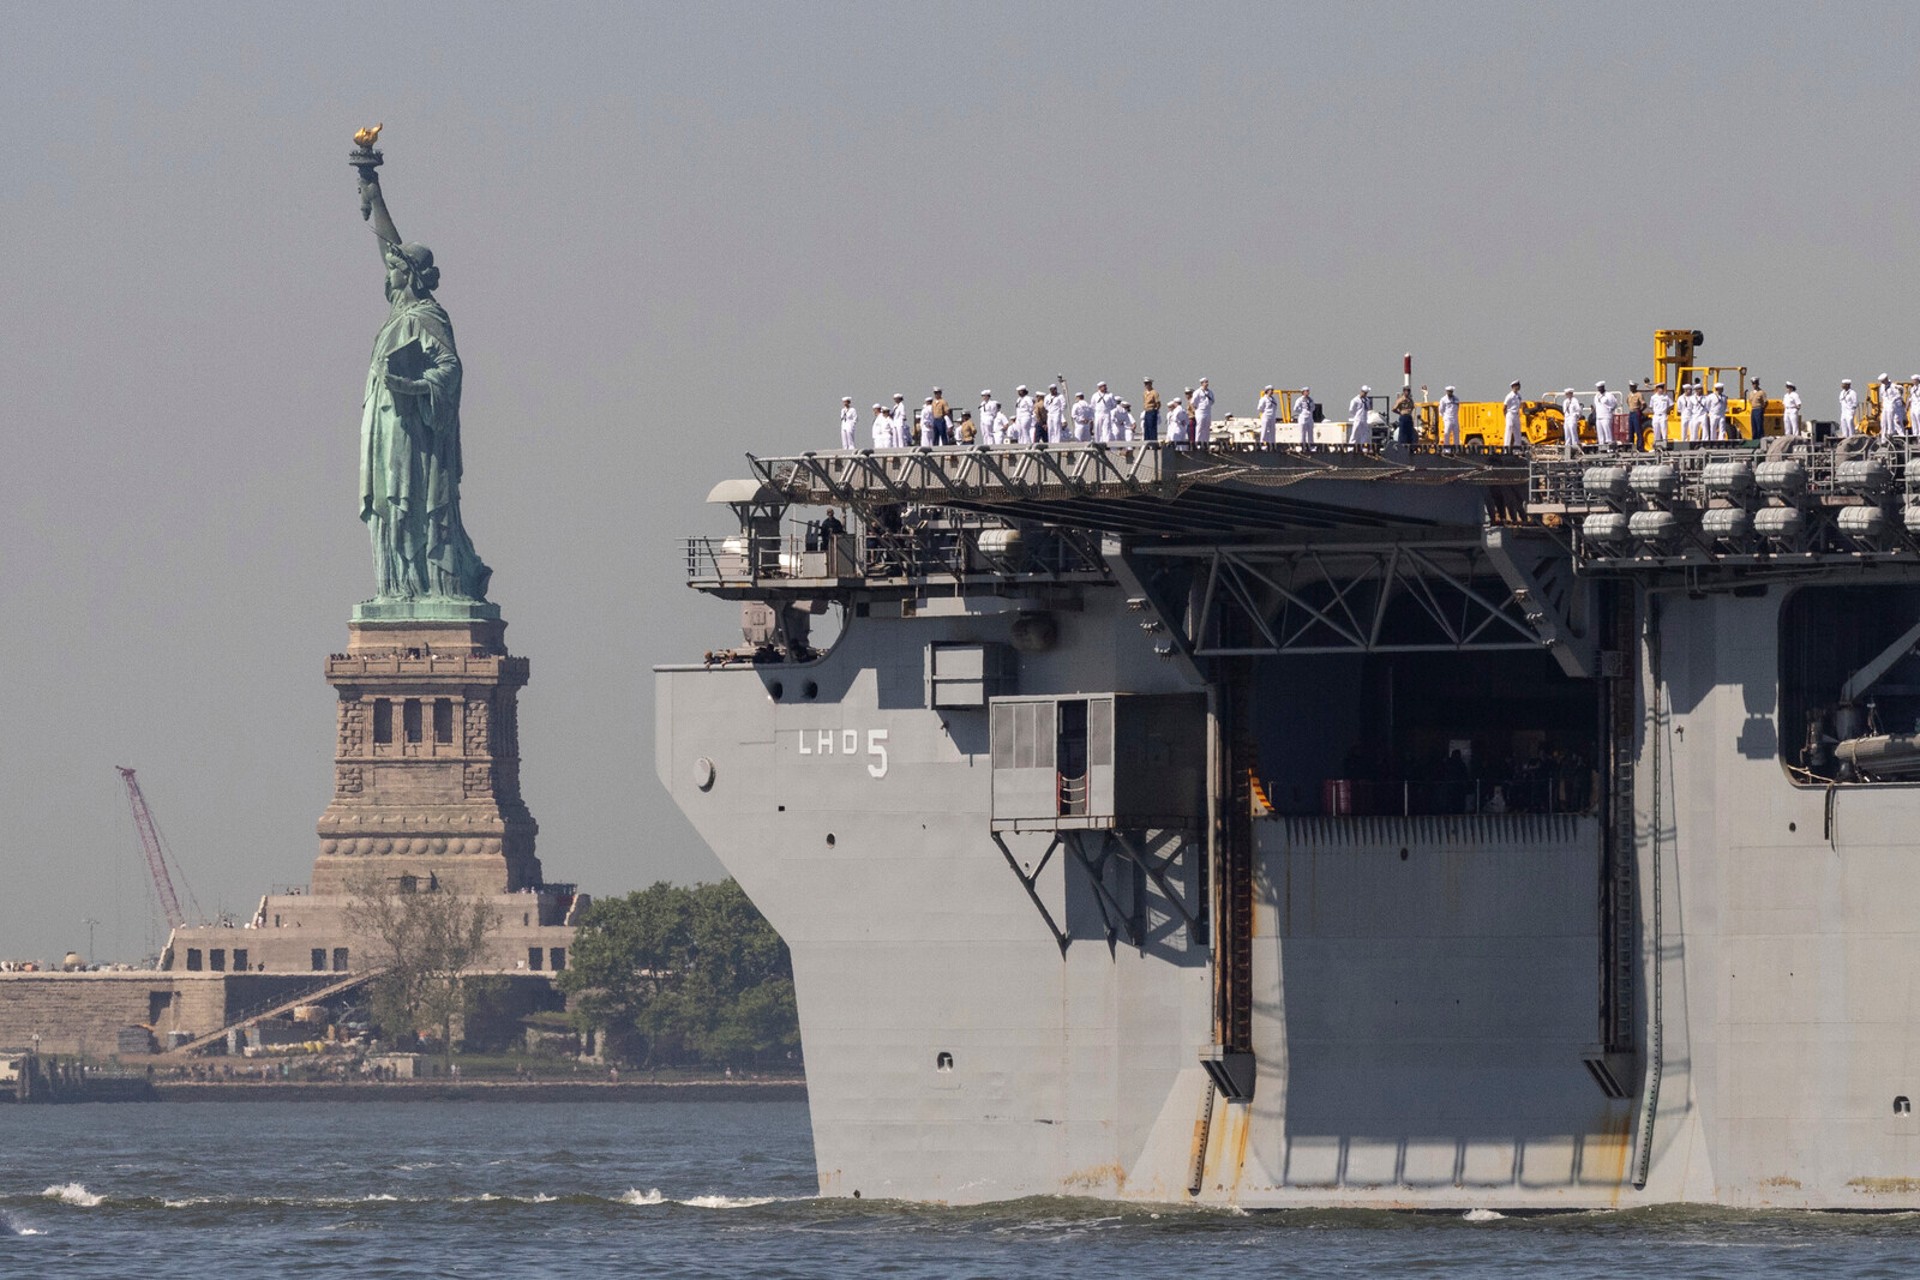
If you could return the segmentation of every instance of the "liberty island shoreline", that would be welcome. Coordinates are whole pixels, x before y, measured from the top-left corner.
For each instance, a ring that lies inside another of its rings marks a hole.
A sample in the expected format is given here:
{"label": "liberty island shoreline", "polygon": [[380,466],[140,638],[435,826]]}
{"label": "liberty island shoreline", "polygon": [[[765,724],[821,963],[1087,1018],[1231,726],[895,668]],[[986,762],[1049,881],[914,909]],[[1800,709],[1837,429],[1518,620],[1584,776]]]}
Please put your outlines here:
{"label": "liberty island shoreline", "polygon": [[804,1102],[807,1098],[806,1083],[799,1077],[758,1080],[695,1079],[678,1081],[482,1080],[293,1081],[289,1080],[184,1080],[155,1082],[154,1101],[177,1103],[350,1102],[360,1103],[419,1102],[631,1103]]}

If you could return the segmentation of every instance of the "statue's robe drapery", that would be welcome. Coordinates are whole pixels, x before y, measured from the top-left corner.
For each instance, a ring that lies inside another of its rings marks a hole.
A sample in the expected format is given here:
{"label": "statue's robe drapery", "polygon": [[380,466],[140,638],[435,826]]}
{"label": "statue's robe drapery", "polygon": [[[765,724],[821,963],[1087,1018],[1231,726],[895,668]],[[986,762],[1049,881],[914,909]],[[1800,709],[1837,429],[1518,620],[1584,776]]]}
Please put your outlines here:
{"label": "statue's robe drapery", "polygon": [[[491,571],[477,556],[460,519],[458,489],[462,471],[459,417],[461,368],[448,315],[434,299],[407,297],[398,298],[374,345],[363,407],[359,518],[370,526],[379,598],[442,597],[483,602]],[[423,370],[394,370],[427,382],[427,395],[397,395],[386,386],[389,356],[417,340],[427,361]]]}

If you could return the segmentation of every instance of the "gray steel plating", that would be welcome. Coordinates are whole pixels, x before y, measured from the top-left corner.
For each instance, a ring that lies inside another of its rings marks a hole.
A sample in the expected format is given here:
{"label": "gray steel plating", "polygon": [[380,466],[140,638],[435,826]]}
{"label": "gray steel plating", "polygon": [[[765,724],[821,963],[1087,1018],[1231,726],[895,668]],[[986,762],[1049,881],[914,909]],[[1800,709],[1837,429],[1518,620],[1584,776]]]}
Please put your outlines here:
{"label": "gray steel plating", "polygon": [[[1920,591],[1904,531],[1905,453],[1880,446],[1801,447],[1813,484],[1708,481],[1714,463],[1752,464],[1748,450],[1697,451],[1673,479],[1594,476],[1611,458],[1491,466],[1422,454],[1301,464],[1289,454],[1013,450],[754,461],[755,479],[718,488],[740,532],[689,547],[692,585],[743,604],[744,642],[657,672],[659,777],[793,950],[822,1193],[967,1202],[1047,1193],[1268,1206],[1587,1208],[1670,1202],[1885,1209],[1920,1207],[1911,1096],[1920,1092],[1920,942],[1909,905],[1920,897],[1912,787],[1838,772],[1820,746],[1906,709],[1920,679],[1902,683]],[[1818,530],[1721,535],[1700,532],[1712,511],[1802,510]],[[1589,537],[1579,520],[1641,511],[1676,517],[1630,542]],[[790,533],[789,504],[844,510],[848,531]],[[831,644],[811,646],[811,620],[831,608],[843,622]],[[1836,513],[1872,503],[1890,517],[1872,530]]]}

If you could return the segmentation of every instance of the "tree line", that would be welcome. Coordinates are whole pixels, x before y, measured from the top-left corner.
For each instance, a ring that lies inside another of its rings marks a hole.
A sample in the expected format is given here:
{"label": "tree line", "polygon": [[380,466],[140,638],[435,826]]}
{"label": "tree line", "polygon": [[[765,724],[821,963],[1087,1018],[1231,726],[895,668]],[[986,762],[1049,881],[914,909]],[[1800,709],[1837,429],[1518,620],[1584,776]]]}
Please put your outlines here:
{"label": "tree line", "polygon": [[682,886],[661,882],[623,896],[595,900],[580,918],[568,968],[557,977],[578,1028],[598,1030],[615,1059],[644,1067],[677,1066],[799,1068],[799,1034],[789,949],[734,881]]}

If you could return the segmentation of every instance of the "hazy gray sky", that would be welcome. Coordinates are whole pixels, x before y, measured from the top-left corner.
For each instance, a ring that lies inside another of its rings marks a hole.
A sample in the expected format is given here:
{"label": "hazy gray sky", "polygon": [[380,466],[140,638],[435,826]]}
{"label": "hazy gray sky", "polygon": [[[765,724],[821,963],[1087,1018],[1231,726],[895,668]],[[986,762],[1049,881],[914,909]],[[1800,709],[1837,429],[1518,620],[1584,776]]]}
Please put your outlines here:
{"label": "hazy gray sky", "polygon": [[366,357],[386,304],[346,156],[355,127],[384,120],[385,187],[401,233],[435,249],[464,362],[465,517],[534,679],[522,700],[524,780],[548,874],[602,893],[721,873],[654,781],[650,668],[737,639],[736,610],[686,591],[678,537],[725,528],[701,499],[742,457],[833,444],[839,401],[1047,380],[1183,383],[1210,374],[1226,409],[1249,411],[1263,381],[1309,382],[1330,401],[1395,379],[1401,351],[1415,352],[1417,379],[1492,398],[1516,375],[1540,389],[1648,373],[1653,327],[1691,324],[1709,335],[1702,356],[1797,380],[1823,413],[1839,378],[1920,369],[1911,338],[1915,12],[1911,5],[1338,4],[1240,5],[8,5],[0,59],[0,241],[0,414],[8,459],[0,480],[0,956],[39,957],[85,942],[84,916],[98,917],[103,958],[134,957],[147,933],[144,876],[113,764],[135,765],[201,904],[246,912],[270,883],[306,880],[331,782],[334,703],[320,670],[373,581],[356,508],[356,436]]}

